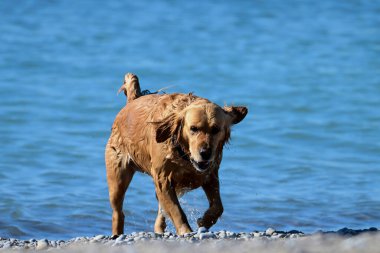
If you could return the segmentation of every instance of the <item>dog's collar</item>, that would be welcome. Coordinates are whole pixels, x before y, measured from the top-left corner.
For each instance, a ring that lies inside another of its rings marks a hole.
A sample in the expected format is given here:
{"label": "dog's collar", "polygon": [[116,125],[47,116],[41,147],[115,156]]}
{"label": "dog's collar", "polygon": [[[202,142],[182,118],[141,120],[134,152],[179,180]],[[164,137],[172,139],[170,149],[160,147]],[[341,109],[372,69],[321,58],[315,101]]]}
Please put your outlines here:
{"label": "dog's collar", "polygon": [[172,141],[171,139],[172,144],[174,147],[176,151],[183,160],[190,162],[190,159],[188,155],[183,149],[181,145],[176,141],[176,136],[173,136]]}

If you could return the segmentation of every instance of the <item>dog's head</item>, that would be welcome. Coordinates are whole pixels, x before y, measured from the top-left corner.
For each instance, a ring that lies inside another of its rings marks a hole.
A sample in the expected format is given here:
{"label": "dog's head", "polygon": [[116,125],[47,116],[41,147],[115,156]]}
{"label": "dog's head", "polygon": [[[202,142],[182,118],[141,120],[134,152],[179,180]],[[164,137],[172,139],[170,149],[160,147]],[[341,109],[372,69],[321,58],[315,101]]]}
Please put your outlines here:
{"label": "dog's head", "polygon": [[164,119],[157,127],[156,132],[156,140],[159,144],[171,138],[184,149],[190,160],[194,168],[199,172],[203,173],[207,171],[216,159],[220,159],[223,147],[230,137],[231,125],[236,124],[244,119],[248,111],[247,107],[226,107],[222,108],[217,105],[210,102],[191,104],[178,114],[173,114]]}

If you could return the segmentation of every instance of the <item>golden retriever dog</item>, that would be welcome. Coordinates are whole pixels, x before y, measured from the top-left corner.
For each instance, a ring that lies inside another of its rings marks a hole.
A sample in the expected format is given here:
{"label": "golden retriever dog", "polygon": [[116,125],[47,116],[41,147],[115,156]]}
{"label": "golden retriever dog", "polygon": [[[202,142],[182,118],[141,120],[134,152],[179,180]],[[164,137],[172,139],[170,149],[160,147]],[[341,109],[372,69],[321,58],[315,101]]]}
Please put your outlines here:
{"label": "golden retriever dog", "polygon": [[223,208],[220,195],[218,170],[222,159],[223,147],[230,138],[231,126],[243,120],[248,111],[246,107],[226,107],[222,108],[206,99],[189,94],[147,94],[141,91],[138,78],[133,74],[127,74],[122,88],[127,97],[127,105],[118,113],[112,127],[111,135],[106,146],[105,157],[110,203],[113,210],[112,221],[112,232],[114,236],[124,233],[124,215],[122,210],[125,193],[136,171],[146,173],[153,178],[158,206],[158,212],[154,227],[155,233],[164,233],[166,226],[166,216],[171,219],[179,236],[192,231],[186,216],[179,203],[178,196],[189,190],[202,187],[209,202],[209,208],[197,222],[199,227],[210,228],[222,214]]}

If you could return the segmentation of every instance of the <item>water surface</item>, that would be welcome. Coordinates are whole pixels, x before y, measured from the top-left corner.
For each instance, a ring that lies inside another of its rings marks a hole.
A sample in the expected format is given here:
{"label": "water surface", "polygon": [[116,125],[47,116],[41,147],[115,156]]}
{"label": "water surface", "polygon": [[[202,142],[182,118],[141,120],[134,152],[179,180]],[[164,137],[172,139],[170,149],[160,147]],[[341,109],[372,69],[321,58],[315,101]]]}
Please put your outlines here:
{"label": "water surface", "polygon": [[[173,1],[138,1],[128,3],[113,0],[92,2],[88,1],[0,2],[0,33],[0,237],[64,239],[79,236],[110,233],[111,219],[104,165],[104,149],[114,117],[125,103],[125,97],[116,94],[126,72],[135,72],[140,78],[143,89],[155,90],[172,84],[171,92],[193,92],[221,104],[244,104],[250,109],[247,118],[233,129],[231,144],[226,148],[220,172],[222,197],[226,211],[213,229],[240,231],[262,230],[270,226],[280,230],[296,229],[311,232],[319,230],[333,230],[343,227],[362,228],[380,225],[380,68],[380,4],[376,1],[318,1],[311,5],[298,1],[238,1],[217,4],[212,1],[177,2]],[[137,175],[133,180],[125,200],[126,232],[152,230],[157,207],[152,180],[148,176]],[[192,225],[208,206],[204,193],[198,190],[187,194],[181,201]]]}

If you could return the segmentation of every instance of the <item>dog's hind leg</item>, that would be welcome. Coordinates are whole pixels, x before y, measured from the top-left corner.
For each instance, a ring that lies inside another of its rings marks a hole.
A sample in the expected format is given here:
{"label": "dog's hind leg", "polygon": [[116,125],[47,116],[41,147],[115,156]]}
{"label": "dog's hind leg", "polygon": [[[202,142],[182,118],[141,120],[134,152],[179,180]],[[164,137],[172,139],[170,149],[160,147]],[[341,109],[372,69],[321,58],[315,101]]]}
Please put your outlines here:
{"label": "dog's hind leg", "polygon": [[155,223],[154,228],[154,232],[159,234],[163,234],[166,228],[166,224],[165,217],[163,213],[164,212],[159,202],[158,207],[158,212]]}
{"label": "dog's hind leg", "polygon": [[169,177],[163,173],[158,173],[153,175],[156,191],[157,197],[160,204],[166,213],[172,221],[176,229],[177,235],[181,235],[192,232],[189,224],[185,214],[181,207],[177,197],[177,195],[171,183],[167,178]]}
{"label": "dog's hind leg", "polygon": [[117,148],[108,143],[106,149],[105,157],[106,163],[107,178],[109,189],[109,198],[111,206],[113,210],[112,219],[112,232],[113,236],[119,235],[124,233],[124,223],[123,204],[125,193],[133,177],[135,171],[132,164],[130,164]]}
{"label": "dog's hind leg", "polygon": [[[158,208],[156,222],[154,224],[154,232],[158,234],[163,234],[165,232],[166,224],[165,218],[164,211],[161,206],[159,201],[158,203]],[[157,194],[156,197],[157,199]],[[157,200],[158,202],[158,199]]]}

